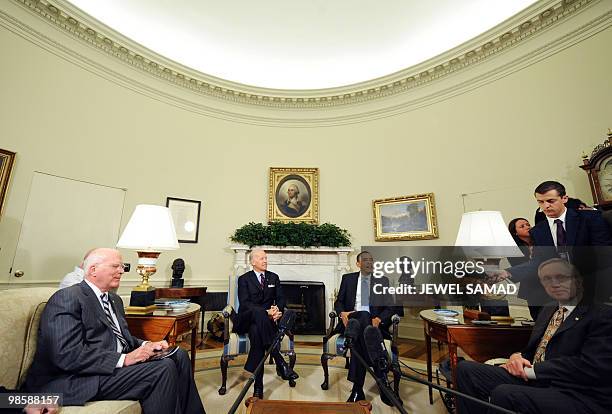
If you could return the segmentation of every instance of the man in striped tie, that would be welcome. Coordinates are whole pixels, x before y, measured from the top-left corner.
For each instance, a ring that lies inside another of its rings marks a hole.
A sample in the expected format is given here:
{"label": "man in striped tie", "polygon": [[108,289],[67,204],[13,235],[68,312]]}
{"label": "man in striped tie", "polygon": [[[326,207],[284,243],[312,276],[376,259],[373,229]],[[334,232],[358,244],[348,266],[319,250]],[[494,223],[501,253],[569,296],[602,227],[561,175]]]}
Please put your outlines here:
{"label": "man in striped tie", "polygon": [[[528,343],[524,350],[511,355],[508,362],[500,367],[492,366],[469,361],[462,361],[457,368],[457,386],[460,391],[510,410],[522,413],[606,413],[612,411],[612,314],[612,308],[607,305],[593,303],[583,298],[583,280],[574,266],[559,257],[542,262],[538,268],[538,277],[546,293],[555,301],[549,306],[545,307],[539,315]],[[493,412],[477,404],[458,397],[459,413],[466,414]]]}
{"label": "man in striped tie", "polygon": [[139,400],[144,413],[204,413],[204,408],[192,377],[191,366],[187,353],[181,349],[168,358],[148,361],[155,353],[168,347],[167,341],[149,342],[133,337],[128,330],[121,298],[110,290],[118,288],[124,269],[121,254],[115,249],[98,248],[93,250],[84,261],[85,279],[80,283],[58,291],[50,298],[42,314],[38,335],[37,351],[27,377],[24,388],[29,392],[62,393],[64,405],[82,405],[88,401],[105,400]]}

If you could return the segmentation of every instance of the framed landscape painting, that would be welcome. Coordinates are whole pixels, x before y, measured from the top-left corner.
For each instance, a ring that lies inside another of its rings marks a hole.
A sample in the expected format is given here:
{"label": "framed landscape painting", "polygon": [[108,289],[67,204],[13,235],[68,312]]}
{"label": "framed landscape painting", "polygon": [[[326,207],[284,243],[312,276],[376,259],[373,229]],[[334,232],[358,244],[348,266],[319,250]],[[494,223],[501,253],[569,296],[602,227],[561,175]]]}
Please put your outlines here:
{"label": "framed landscape painting", "polygon": [[319,217],[319,173],[318,168],[270,168],[269,179],[269,196],[268,221],[287,221],[318,223]]}
{"label": "framed landscape painting", "polygon": [[434,195],[432,193],[414,195],[374,200],[373,205],[375,240],[380,241],[413,240],[421,240],[438,238],[438,230],[436,217]]}

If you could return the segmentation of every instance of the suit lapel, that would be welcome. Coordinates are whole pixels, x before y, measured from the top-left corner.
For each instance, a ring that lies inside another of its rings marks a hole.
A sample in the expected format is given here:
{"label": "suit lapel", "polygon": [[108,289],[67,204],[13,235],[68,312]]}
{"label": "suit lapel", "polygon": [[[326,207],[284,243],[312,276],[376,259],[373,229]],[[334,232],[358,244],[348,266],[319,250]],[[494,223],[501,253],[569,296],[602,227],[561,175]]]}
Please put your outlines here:
{"label": "suit lapel", "polygon": [[555,336],[567,330],[572,328],[584,315],[588,310],[588,306],[584,305],[578,305],[571,314],[567,316],[567,317],[559,327],[555,334]]}
{"label": "suit lapel", "polygon": [[536,347],[539,343],[548,325],[553,314],[557,308],[552,306],[545,308],[540,315],[537,320],[538,322],[535,326],[529,341],[527,348]]}
{"label": "suit lapel", "polygon": [[99,301],[94,292],[88,284],[83,280],[80,285],[86,299],[87,305],[90,309],[93,309],[96,314],[98,319],[110,329],[112,329],[110,324],[103,309]]}
{"label": "suit lapel", "polygon": [[573,246],[575,245],[578,228],[579,222],[579,215],[575,210],[571,209],[567,209],[565,220],[566,240],[568,246]]}
{"label": "suit lapel", "polygon": [[547,218],[534,227],[533,232],[534,240],[536,241],[536,245],[547,246],[554,246],[554,242]]}

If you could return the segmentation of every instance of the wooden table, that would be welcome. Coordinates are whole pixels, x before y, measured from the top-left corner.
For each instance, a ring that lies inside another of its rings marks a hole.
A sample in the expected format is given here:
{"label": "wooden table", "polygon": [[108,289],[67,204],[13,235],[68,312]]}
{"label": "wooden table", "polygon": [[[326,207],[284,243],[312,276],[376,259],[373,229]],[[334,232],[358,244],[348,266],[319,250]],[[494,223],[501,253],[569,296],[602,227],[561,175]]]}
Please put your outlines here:
{"label": "wooden table", "polygon": [[353,403],[341,402],[296,401],[274,400],[262,400],[255,397],[250,397],[246,400],[247,414],[327,414],[331,413],[338,414],[370,414],[372,407],[370,401],[361,401]]}
{"label": "wooden table", "polygon": [[188,298],[193,302],[199,304],[201,308],[201,321],[200,338],[203,340],[205,312],[205,298],[207,287],[185,287],[181,288],[156,288],[155,292],[156,298]]}
{"label": "wooden table", "polygon": [[175,345],[177,336],[189,333],[191,333],[191,352],[192,374],[195,374],[196,346],[197,329],[198,325],[200,310],[200,305],[191,303],[187,309],[177,312],[162,310],[157,310],[151,315],[126,315],[129,330],[132,335],[138,338],[151,341],[160,341],[166,339],[170,346]]}
{"label": "wooden table", "polygon": [[[428,380],[432,382],[432,360],[431,339],[433,338],[440,342],[448,344],[452,375],[453,389],[456,385],[457,347],[461,348],[471,358],[479,362],[483,362],[493,358],[506,358],[514,352],[520,351],[527,343],[533,328],[529,326],[523,326],[520,321],[505,324],[499,323],[495,325],[474,325],[469,320],[465,321],[461,313],[455,317],[459,320],[459,324],[449,324],[437,319],[438,315],[432,310],[424,310],[419,313],[422,320],[423,320],[427,355],[427,372]],[[433,389],[429,385],[429,402],[433,405]]]}

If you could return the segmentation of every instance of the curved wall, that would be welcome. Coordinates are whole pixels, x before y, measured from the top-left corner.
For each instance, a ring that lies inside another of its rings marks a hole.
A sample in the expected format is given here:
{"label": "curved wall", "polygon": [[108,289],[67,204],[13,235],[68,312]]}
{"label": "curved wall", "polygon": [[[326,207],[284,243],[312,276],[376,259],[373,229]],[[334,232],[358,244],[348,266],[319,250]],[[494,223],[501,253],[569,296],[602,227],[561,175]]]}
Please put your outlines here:
{"label": "curved wall", "polygon": [[[29,35],[4,19],[0,29],[0,50],[4,59],[0,69],[0,124],[2,128],[0,147],[19,153],[0,224],[0,269],[7,276],[15,250],[34,170],[127,189],[124,226],[137,203],[165,204],[166,195],[203,201],[199,244],[182,246],[179,251],[162,255],[157,281],[170,278],[169,262],[180,256],[188,263],[187,284],[206,284],[213,290],[225,289],[232,262],[228,238],[234,229],[248,222],[266,221],[268,167],[318,167],[320,171],[320,222],[332,222],[351,231],[355,247],[374,244],[371,200],[427,192],[435,192],[440,239],[421,243],[453,244],[463,209],[501,209],[506,219],[516,216],[532,217],[535,207],[531,189],[544,179],[558,179],[566,184],[570,194],[592,202],[585,172],[579,169],[582,154],[602,142],[607,128],[612,126],[612,57],[608,52],[612,39],[609,15],[596,30],[514,72],[406,111],[386,111],[389,101],[370,102],[370,113],[379,107],[377,118],[353,116],[349,124],[249,123],[246,118],[217,117],[199,112],[175,99],[165,99],[159,91],[172,86],[150,78],[66,36],[56,28],[15,6],[3,5],[6,14],[67,49],[61,50],[39,37]],[[317,119],[328,115],[326,108],[295,110],[302,118]],[[91,61],[125,75],[124,81],[93,68]],[[265,108],[270,118],[287,116],[286,108]],[[84,62],[66,55],[66,50],[74,50],[90,61]],[[134,79],[157,90],[150,93],[126,79]],[[253,108],[237,105],[232,110],[253,115]],[[190,98],[188,91],[173,91],[174,95]],[[409,101],[415,96],[409,94],[392,99]],[[474,78],[483,69],[477,65],[471,72]],[[126,277],[128,285],[136,280],[133,273]],[[75,264],[83,252],[74,252]],[[134,263],[133,252],[125,255]]]}

